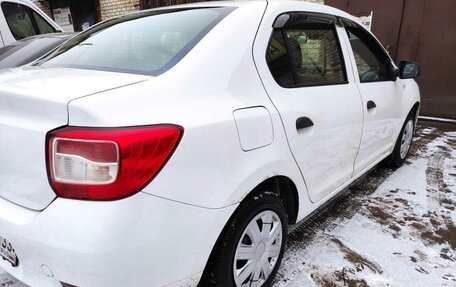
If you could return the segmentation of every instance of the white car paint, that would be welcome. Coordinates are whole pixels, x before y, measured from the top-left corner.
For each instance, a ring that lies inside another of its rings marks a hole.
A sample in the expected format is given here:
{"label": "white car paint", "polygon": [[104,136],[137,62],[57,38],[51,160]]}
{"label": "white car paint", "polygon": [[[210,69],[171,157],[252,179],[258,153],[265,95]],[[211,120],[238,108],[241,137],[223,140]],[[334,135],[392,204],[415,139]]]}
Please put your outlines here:
{"label": "white car paint", "polygon": [[[0,72],[0,235],[13,244],[21,264],[15,268],[0,259],[0,267],[32,287],[61,286],[59,281],[85,287],[116,286],[177,286],[196,285],[219,235],[242,200],[264,180],[276,176],[288,177],[297,189],[299,209],[296,222],[303,219],[389,154],[408,114],[419,99],[419,91],[414,80],[398,80],[385,88],[395,92],[394,96],[378,99],[379,103],[388,107],[384,113],[379,106],[375,115],[364,114],[365,100],[381,97],[357,82],[356,65],[351,65],[353,56],[342,28],[337,28],[346,65],[348,85],[300,88],[295,90],[282,89],[272,77],[266,63],[265,54],[274,21],[282,12],[299,11],[320,12],[355,20],[347,14],[329,7],[297,1],[246,1],[196,4],[182,7],[203,7],[224,5],[238,7],[215,27],[174,67],[158,77],[55,67],[25,67]],[[46,170],[45,141],[49,131],[65,125],[81,127],[123,127],[160,124],[177,124],[185,128],[182,140],[169,161],[154,179],[138,193],[125,199],[107,202],[86,201],[57,198],[49,185]],[[296,117],[309,116],[315,124],[312,128],[297,133],[295,125]],[[369,158],[369,149],[378,153],[375,158]]]}
{"label": "white car paint", "polygon": [[[262,25],[259,30],[254,49],[255,60],[266,90],[280,112],[290,146],[306,182],[310,197],[313,202],[317,202],[348,181],[353,175],[353,167],[361,138],[363,126],[363,115],[362,104],[358,89],[355,83],[351,65],[347,65],[348,85],[343,85],[308,87],[290,89],[279,86],[273,78],[268,68],[264,55],[264,47],[269,42],[272,26],[277,16],[294,8],[277,2],[271,2],[270,7],[266,13]],[[296,131],[296,119],[302,117],[308,117],[314,122],[314,126],[304,130]],[[345,33],[342,27],[338,27],[339,38],[343,39]],[[349,53],[347,47],[343,45],[344,57]],[[320,6],[308,11],[322,12]]]}
{"label": "white car paint", "polygon": [[[3,163],[0,167],[0,196],[6,199],[34,210],[43,210],[55,198],[55,194],[49,187],[45,165],[45,155],[43,151],[47,132],[68,123],[68,116],[67,105],[70,100],[102,91],[135,83],[146,80],[145,76],[93,72],[74,69],[51,69],[44,71],[31,67],[15,70],[5,70],[0,73],[0,84],[3,88],[0,99],[0,134],[9,136],[1,145],[0,149]],[[37,164],[31,164],[29,159],[37,159]],[[78,88],[67,89],[79,82]],[[27,147],[22,149],[16,149],[21,146],[27,143]]]}
{"label": "white car paint", "polygon": [[274,133],[270,115],[267,109],[263,107],[251,107],[253,108],[240,109],[233,112],[234,117],[238,131],[241,146],[244,151],[249,151],[267,146],[268,145],[272,144],[274,137]]}
{"label": "white car paint", "polygon": [[[0,7],[2,3],[12,3],[25,6],[31,9],[35,12],[39,14],[47,23],[53,27],[58,31],[63,32],[62,28],[56,23],[46,14],[36,6],[33,2],[26,0],[0,0]],[[17,41],[19,39],[15,39],[9,27],[4,14],[3,10],[0,8],[0,48],[4,46],[8,45]]]}

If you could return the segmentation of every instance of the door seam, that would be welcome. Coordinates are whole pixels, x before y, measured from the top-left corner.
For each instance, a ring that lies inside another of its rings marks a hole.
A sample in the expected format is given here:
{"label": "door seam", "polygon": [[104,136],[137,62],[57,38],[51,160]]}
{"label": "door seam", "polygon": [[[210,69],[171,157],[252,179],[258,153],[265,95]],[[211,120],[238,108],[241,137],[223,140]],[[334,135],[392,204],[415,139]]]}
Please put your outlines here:
{"label": "door seam", "polygon": [[363,115],[362,122],[361,135],[358,147],[358,151],[357,151],[353,165],[351,178],[355,177],[355,166],[359,156],[362,143],[364,136],[365,124],[365,120],[366,112],[364,108],[365,104],[364,99],[361,93],[360,87],[360,83],[357,82],[357,76],[359,79],[359,75],[354,71],[358,72],[358,68],[356,64],[356,60],[354,58],[353,50],[347,35],[345,26],[341,26],[344,30],[344,37],[343,35],[344,40],[344,44],[346,48],[348,51],[348,55],[352,69],[353,79],[354,77],[354,83],[356,86],[358,93],[358,95],[361,101],[362,117]]}
{"label": "door seam", "polygon": [[[270,102],[276,111],[279,117],[282,127],[283,132],[284,132],[288,148],[288,151],[293,159],[295,164],[299,171],[302,179],[306,188],[306,192],[309,202],[313,202],[310,197],[308,186],[302,171],[292,151],[289,140],[288,136],[282,116],[280,112],[269,94],[259,71],[254,51],[255,49],[255,45],[257,41],[258,34],[263,23],[269,5],[269,1],[266,1],[266,6],[262,17],[256,33],[254,39],[251,52],[252,54],[252,58],[254,63],[255,69],[265,92]],[[298,198],[299,196],[299,190],[298,192]]]}

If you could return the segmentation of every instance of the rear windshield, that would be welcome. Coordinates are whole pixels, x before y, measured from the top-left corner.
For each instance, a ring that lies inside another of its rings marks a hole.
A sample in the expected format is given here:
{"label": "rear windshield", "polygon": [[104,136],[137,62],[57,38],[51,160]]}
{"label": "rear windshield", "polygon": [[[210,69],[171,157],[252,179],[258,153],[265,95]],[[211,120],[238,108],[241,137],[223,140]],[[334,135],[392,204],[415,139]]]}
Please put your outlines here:
{"label": "rear windshield", "polygon": [[165,72],[177,63],[216,25],[234,9],[229,7],[213,7],[209,8],[181,9],[150,11],[133,14],[111,20],[96,26],[80,34],[64,44],[60,48],[37,64],[46,67],[64,67],[129,73],[144,74],[155,76]]}

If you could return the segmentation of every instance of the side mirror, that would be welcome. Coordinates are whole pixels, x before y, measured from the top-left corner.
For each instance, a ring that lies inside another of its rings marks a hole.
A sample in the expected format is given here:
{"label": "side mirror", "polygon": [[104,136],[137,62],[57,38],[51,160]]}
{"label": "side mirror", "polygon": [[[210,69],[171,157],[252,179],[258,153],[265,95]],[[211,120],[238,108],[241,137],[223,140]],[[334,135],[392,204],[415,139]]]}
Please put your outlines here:
{"label": "side mirror", "polygon": [[399,77],[402,79],[414,79],[420,76],[421,72],[420,66],[416,63],[411,61],[401,61],[400,64],[400,68]]}

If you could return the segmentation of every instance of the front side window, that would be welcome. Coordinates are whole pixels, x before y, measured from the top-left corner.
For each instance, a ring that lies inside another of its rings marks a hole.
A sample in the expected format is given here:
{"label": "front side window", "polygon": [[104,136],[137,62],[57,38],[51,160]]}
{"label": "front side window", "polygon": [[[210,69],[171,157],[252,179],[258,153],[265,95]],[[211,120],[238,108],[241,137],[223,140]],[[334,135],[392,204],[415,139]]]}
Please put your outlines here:
{"label": "front side window", "polygon": [[143,74],[156,76],[168,70],[178,62],[218,23],[235,8],[229,7],[215,7],[212,8],[176,9],[170,10],[148,11],[113,19],[86,31],[71,39],[49,56],[37,64],[48,67],[62,67]]}
{"label": "front side window", "polygon": [[389,81],[393,80],[391,61],[377,41],[363,28],[356,24],[350,21],[344,20],[344,24],[346,29],[355,58],[356,63],[360,80],[361,83],[385,81]]}
{"label": "front side window", "polygon": [[298,87],[342,84],[347,82],[347,80],[343,58],[340,47],[335,26],[333,23],[320,23],[309,21],[309,17],[302,17],[306,20],[303,24],[299,22],[299,16],[291,24],[280,29],[275,29],[271,38],[267,54],[267,61],[271,72],[276,80],[281,86],[288,87]]}
{"label": "front side window", "polygon": [[37,33],[31,17],[26,6],[20,4],[4,2],[0,5],[4,14],[8,25],[14,38],[18,40],[31,36],[36,35]]}

